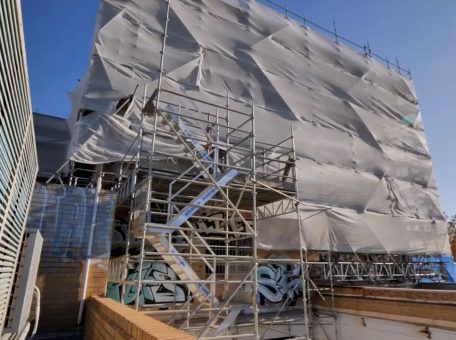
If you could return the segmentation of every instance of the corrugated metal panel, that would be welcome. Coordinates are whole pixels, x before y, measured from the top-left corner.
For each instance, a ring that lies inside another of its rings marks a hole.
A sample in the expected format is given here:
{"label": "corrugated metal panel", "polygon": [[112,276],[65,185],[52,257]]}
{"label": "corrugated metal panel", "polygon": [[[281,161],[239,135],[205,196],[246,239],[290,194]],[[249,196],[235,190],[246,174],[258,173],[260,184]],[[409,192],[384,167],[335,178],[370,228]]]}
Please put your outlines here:
{"label": "corrugated metal panel", "polygon": [[15,274],[28,210],[38,168],[29,89],[21,15],[20,0],[5,0],[0,2],[0,331],[2,331],[5,323]]}

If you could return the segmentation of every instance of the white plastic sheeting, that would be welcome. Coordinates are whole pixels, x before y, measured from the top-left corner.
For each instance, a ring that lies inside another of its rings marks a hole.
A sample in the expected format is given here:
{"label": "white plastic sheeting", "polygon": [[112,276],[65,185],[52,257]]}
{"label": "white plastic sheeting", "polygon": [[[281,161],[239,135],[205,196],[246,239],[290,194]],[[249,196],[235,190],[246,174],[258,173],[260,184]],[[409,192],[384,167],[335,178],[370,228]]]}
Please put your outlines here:
{"label": "white plastic sheeting", "polygon": [[[389,69],[380,63],[299,24],[252,0],[171,0],[171,6],[164,69],[163,87],[224,105],[227,92],[236,101],[254,101],[256,108],[257,139],[273,143],[287,136],[293,123],[296,138],[298,174],[301,200],[309,204],[309,209],[332,208],[304,222],[307,248],[343,251],[429,253],[449,253],[445,222],[442,216],[429,153],[420,117],[420,110],[411,80]],[[78,88],[70,95],[73,107],[70,123],[72,127],[71,157],[78,161],[97,163],[121,160],[136,135],[145,82],[149,84],[147,96],[157,87],[166,12],[166,1],[134,0],[102,0],[89,69]],[[260,223],[260,240],[265,247],[293,248],[292,244],[277,239],[287,226],[296,228],[296,216],[281,217],[289,222],[269,220]],[[119,99],[131,95],[139,84],[133,109],[124,117],[112,114]],[[159,140],[158,147],[173,152],[179,152],[179,146]]]}

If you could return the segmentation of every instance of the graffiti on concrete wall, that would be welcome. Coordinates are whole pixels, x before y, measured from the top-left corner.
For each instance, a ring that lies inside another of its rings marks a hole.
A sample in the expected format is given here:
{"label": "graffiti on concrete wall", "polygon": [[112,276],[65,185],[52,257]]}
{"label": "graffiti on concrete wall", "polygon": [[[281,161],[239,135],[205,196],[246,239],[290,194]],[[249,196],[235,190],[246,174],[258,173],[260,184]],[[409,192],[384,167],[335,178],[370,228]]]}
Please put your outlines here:
{"label": "graffiti on concrete wall", "polygon": [[[111,257],[113,258],[125,255],[126,251],[126,245],[128,234],[128,224],[124,223],[118,220],[115,220],[113,226],[112,238],[111,247]],[[139,254],[139,247],[137,246],[138,242],[136,240],[132,240],[130,244],[130,254],[133,255]]]}
{"label": "graffiti on concrete wall", "polygon": [[112,243],[115,244],[123,244],[127,241],[128,229],[128,224],[122,222],[118,220],[115,220],[113,226],[113,230]]}
{"label": "graffiti on concrete wall", "polygon": [[[122,221],[115,220],[113,226],[111,249],[111,257],[116,257],[124,255],[126,251],[126,244],[128,233],[128,224]],[[203,218],[193,221],[195,226],[200,230],[202,234],[206,236],[211,234],[214,231],[225,231],[225,213],[216,213],[207,215],[207,219]],[[235,217],[230,219],[228,229],[228,230],[234,232],[247,232],[243,222],[239,218]],[[129,253],[132,255],[139,255],[141,242],[139,238],[137,239],[130,240]],[[173,238],[173,242],[177,243],[182,242],[182,238]]]}
{"label": "graffiti on concrete wall", "polygon": [[[218,230],[225,231],[225,213],[218,212],[211,214],[207,215],[208,219],[201,218],[196,221],[196,225],[198,229],[206,231],[214,230]],[[236,216],[233,218],[230,217],[228,228],[229,231],[244,232],[246,231],[244,224],[239,217]]]}
{"label": "graffiti on concrete wall", "polygon": [[[165,281],[172,281],[179,280],[174,271],[166,263],[160,263],[144,262],[142,272],[141,280],[153,280],[158,282],[143,284],[140,296],[140,305],[167,303],[181,303],[186,301],[188,296],[188,290],[185,284],[169,283]],[[107,292],[107,296],[121,302],[122,288],[120,284],[112,282],[108,282]],[[136,297],[136,285],[125,285],[124,304],[134,304]],[[139,264],[134,264],[129,270],[127,280],[134,281],[138,279]]]}
{"label": "graffiti on concrete wall", "polygon": [[293,306],[301,295],[302,297],[302,288],[301,271],[299,265],[285,265],[269,264],[267,265],[259,266],[257,271],[258,279],[258,296],[261,306],[267,303],[280,303],[289,298],[289,304]]}

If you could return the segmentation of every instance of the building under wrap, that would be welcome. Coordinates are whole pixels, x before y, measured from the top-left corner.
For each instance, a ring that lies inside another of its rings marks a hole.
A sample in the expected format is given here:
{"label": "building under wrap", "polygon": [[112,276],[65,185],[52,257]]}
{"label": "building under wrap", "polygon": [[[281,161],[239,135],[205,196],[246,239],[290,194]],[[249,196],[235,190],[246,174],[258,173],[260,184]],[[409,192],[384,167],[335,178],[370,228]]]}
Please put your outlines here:
{"label": "building under wrap", "polygon": [[[411,80],[366,54],[360,53],[297,22],[253,0],[171,0],[166,43],[166,53],[163,59],[161,53],[165,28],[167,5],[165,1],[136,0],[132,1],[101,0],[89,69],[77,88],[70,96],[73,108],[70,122],[72,137],[69,154],[73,161],[98,164],[122,160],[136,139],[145,92],[148,99],[157,87],[162,61],[163,70],[162,87],[224,106],[228,97],[232,105],[254,102],[256,131],[258,140],[276,142],[287,137],[292,126],[296,141],[299,194],[305,242],[308,249],[366,253],[433,254],[449,254],[448,238],[434,178],[432,164],[423,128],[419,106]],[[295,214],[266,220],[258,225],[260,245],[265,248],[292,249],[298,247],[290,239],[288,230],[297,227]],[[157,148],[176,155],[183,152],[182,146],[157,137]],[[122,115],[113,114],[120,100],[134,93],[134,105]],[[164,161],[157,156],[155,162]]]}

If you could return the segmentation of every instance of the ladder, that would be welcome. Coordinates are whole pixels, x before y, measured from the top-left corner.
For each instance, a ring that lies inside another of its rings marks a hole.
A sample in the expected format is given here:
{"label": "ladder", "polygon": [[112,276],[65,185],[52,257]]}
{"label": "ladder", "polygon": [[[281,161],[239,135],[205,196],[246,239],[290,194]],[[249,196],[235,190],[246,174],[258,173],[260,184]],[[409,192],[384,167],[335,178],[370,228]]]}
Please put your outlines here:
{"label": "ladder", "polygon": [[[217,320],[221,320],[223,321],[219,324],[215,323],[212,323],[210,327],[213,331],[210,335],[210,337],[217,337],[222,335],[235,323],[237,318],[241,312],[245,309],[248,309],[248,306],[242,305],[234,305],[226,317],[222,316],[219,316]],[[204,333],[204,335],[209,335],[208,333]]]}
{"label": "ladder", "polygon": [[[196,151],[196,156],[205,163],[208,164],[206,170],[214,169],[214,173],[218,172],[217,166],[213,167],[212,164],[213,160],[210,154],[201,144],[199,140],[194,137],[192,131],[178,115],[170,112],[166,112],[161,114],[165,124],[171,125],[176,132],[180,134],[183,140],[192,151]],[[124,183],[120,188],[119,197],[119,201],[123,202],[131,197],[135,189],[134,180],[135,173],[128,176],[127,175]],[[149,115],[152,113],[158,115],[152,102],[155,97],[151,97],[143,110],[143,114]],[[194,162],[194,167],[199,170],[204,179],[208,180],[208,175],[201,166],[199,162]],[[208,136],[208,143],[210,140],[210,136]]]}
{"label": "ladder", "polygon": [[[204,205],[212,198],[216,195],[219,189],[215,184],[206,188],[196,197],[183,209],[168,222],[166,226],[173,228],[178,228],[187,221]],[[239,174],[239,170],[231,169],[216,180],[218,186],[222,187],[228,185]],[[170,232],[170,228],[160,228],[160,224],[151,223],[147,223],[148,231],[157,233],[158,232]]]}
{"label": "ladder", "polygon": [[[184,258],[180,256],[174,246],[170,244],[166,234],[178,228],[187,221],[206,203],[217,194],[218,188],[214,185],[206,188],[196,197],[192,200],[190,204],[183,209],[169,221],[166,225],[155,223],[146,223],[146,231],[147,229],[146,239],[158,252],[163,254],[168,253],[173,255],[162,255],[163,258],[174,271],[179,278],[184,281],[197,281],[201,280]],[[191,292],[200,303],[212,298],[211,293],[207,286],[203,284],[195,284],[189,283],[188,285]],[[238,170],[231,170],[221,176],[217,181],[218,186],[224,186],[230,183],[238,174]]]}
{"label": "ladder", "polygon": [[[242,311],[250,308],[250,305],[239,305],[229,306],[230,302],[239,290],[244,284],[250,276],[252,272],[257,270],[257,266],[254,266],[248,274],[246,275],[242,281],[226,300],[223,303],[219,308],[219,310],[211,317],[203,328],[198,335],[198,339],[213,338],[219,336],[226,331],[235,323],[237,318]],[[222,315],[223,312],[228,309],[229,311],[226,316]]]}
{"label": "ladder", "polygon": [[[200,141],[193,136],[193,132],[191,130],[179,116],[170,112],[163,113],[164,120],[167,124],[171,125],[175,131],[175,132],[180,134],[182,138],[189,147],[195,151],[198,158],[204,162],[208,163],[212,163],[213,161],[208,151],[201,145]],[[198,169],[202,170],[201,173],[204,178],[209,179],[207,174],[197,161],[193,163]],[[211,136],[207,135],[208,142],[210,142]],[[211,169],[213,165],[209,165],[206,169]],[[213,169],[217,169],[216,165]]]}
{"label": "ladder", "polygon": [[[175,247],[169,244],[168,238],[162,234],[147,234],[146,239],[161,255],[165,261],[182,281],[186,281],[186,284],[196,300],[203,302],[213,298],[214,304],[217,301],[211,295],[210,289],[204,283],[198,283],[200,279],[197,274],[187,262],[179,253]],[[169,252],[169,255],[165,254]],[[190,283],[195,281],[196,283]]]}

